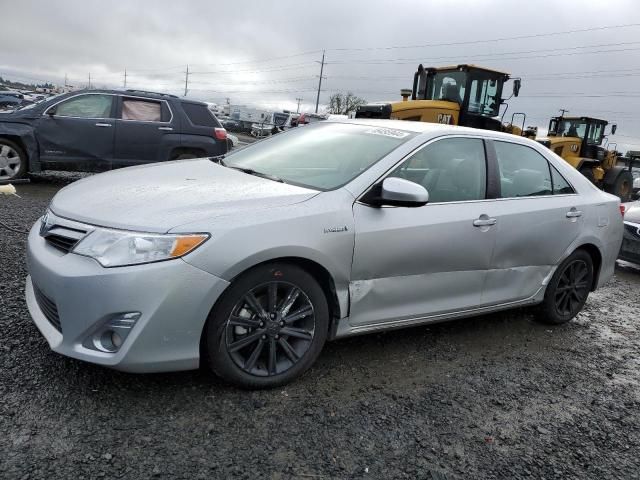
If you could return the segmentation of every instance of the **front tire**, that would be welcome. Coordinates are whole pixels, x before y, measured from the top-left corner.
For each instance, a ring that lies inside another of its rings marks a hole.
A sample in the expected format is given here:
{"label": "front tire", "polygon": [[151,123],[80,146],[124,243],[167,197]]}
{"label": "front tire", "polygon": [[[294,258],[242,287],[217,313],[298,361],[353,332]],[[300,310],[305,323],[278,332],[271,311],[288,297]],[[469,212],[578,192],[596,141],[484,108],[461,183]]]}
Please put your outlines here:
{"label": "front tire", "polygon": [[575,317],[582,309],[588,297],[594,277],[593,261],[590,255],[584,250],[577,250],[562,262],[554,274],[546,289],[543,302],[538,308],[536,315],[538,321],[550,324],[563,324]]}
{"label": "front tire", "polygon": [[7,139],[0,138],[0,181],[8,181],[16,179],[23,178],[27,172],[27,157],[23,150],[15,143]]}
{"label": "front tire", "polygon": [[326,297],[318,282],[308,273],[298,266],[282,263],[260,265],[238,277],[223,294],[211,313],[207,322],[205,335],[207,351],[211,369],[224,380],[243,388],[273,388],[287,383],[300,376],[315,362],[326,340],[329,322],[329,311]]}

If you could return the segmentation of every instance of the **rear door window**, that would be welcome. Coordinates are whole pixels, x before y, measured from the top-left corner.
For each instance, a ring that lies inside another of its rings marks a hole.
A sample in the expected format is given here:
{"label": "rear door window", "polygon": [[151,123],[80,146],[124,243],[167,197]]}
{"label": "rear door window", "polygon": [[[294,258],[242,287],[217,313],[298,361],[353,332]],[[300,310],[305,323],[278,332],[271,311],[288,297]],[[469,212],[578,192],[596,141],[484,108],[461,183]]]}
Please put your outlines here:
{"label": "rear door window", "polygon": [[498,141],[494,141],[500,175],[501,193],[503,198],[523,197],[547,195],[551,195],[553,191],[550,168],[549,164],[545,157],[530,147],[513,143]]}
{"label": "rear door window", "polygon": [[163,121],[162,114],[162,102],[158,101],[129,98],[122,98],[122,107],[121,118],[124,120],[128,120],[152,122],[159,122]]}
{"label": "rear door window", "polygon": [[64,101],[54,107],[56,116],[66,117],[87,118],[101,119],[104,118],[111,118],[112,106],[114,96],[106,94],[87,94],[77,96]]}
{"label": "rear door window", "polygon": [[206,105],[202,105],[189,103],[182,103],[182,106],[191,123],[196,126],[213,127],[213,128],[220,127],[220,124],[216,118]]}

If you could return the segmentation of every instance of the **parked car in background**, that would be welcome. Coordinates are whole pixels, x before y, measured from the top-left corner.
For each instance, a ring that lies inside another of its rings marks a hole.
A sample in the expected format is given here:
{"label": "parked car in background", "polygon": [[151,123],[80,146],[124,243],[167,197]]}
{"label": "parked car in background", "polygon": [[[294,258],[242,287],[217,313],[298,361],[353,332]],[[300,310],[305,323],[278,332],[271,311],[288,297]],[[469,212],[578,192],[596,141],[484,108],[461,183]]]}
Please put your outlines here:
{"label": "parked car in background", "polygon": [[327,339],[443,321],[518,307],[534,306],[537,319],[554,325],[570,321],[582,308],[589,294],[612,277],[624,230],[618,198],[596,189],[584,176],[542,145],[525,138],[497,132],[421,122],[359,119],[355,121],[327,122],[289,130],[216,159],[201,159],[120,170],[93,176],[65,187],[54,197],[46,214],[32,227],[28,241],[27,303],[31,316],[53,350],[70,357],[136,373],[197,368],[203,360],[222,378],[246,388],[277,387],[299,376],[313,364]]}
{"label": "parked car in background", "polygon": [[637,200],[640,199],[640,168],[633,168],[632,171],[633,180],[632,189],[632,198]]}
{"label": "parked car in background", "polygon": [[28,173],[49,169],[60,170],[98,171],[152,162],[220,155],[227,151],[226,131],[204,103],[164,94],[131,90],[93,90],[75,92],[58,96],[31,106],[0,115],[0,179],[5,180],[23,177]]}
{"label": "parked car in background", "polygon": [[325,120],[327,120],[328,116],[323,114],[305,113],[301,113],[298,119],[298,126],[301,126]]}
{"label": "parked car in background", "polygon": [[23,99],[16,95],[10,94],[9,93],[0,91],[0,110],[12,110],[19,107],[23,103]]}
{"label": "parked car in background", "polygon": [[620,259],[640,265],[640,202],[626,203],[626,210],[624,216],[624,233],[623,240],[619,256]]}

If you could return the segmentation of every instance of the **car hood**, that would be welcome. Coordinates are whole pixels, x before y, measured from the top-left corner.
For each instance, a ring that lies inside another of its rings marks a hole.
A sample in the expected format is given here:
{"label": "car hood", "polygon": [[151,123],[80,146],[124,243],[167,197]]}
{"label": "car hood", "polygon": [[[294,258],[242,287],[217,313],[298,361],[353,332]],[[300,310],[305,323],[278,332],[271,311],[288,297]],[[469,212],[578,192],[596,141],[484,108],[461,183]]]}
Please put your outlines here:
{"label": "car hood", "polygon": [[624,220],[633,223],[640,224],[640,201],[635,202],[626,204],[626,209],[624,217]]}
{"label": "car hood", "polygon": [[153,232],[166,232],[180,225],[223,215],[239,214],[251,210],[261,210],[290,205],[308,200],[319,193],[318,191],[277,182],[218,165],[207,159],[197,159],[169,162],[121,169],[85,178],[62,189],[53,199],[50,208],[56,215],[82,222],[106,227]]}

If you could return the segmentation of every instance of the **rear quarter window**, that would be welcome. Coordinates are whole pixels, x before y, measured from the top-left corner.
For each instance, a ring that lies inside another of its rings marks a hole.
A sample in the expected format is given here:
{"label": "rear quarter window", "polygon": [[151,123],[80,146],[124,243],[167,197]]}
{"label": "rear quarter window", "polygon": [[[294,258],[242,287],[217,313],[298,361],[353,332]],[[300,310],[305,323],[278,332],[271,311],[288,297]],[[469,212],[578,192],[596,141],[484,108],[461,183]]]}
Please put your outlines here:
{"label": "rear quarter window", "polygon": [[189,103],[182,103],[182,106],[188,118],[193,125],[216,128],[221,126],[217,119],[206,105],[201,105]]}

